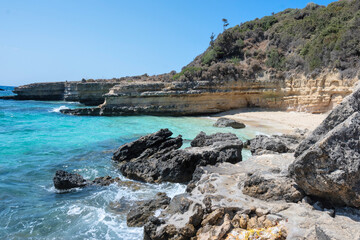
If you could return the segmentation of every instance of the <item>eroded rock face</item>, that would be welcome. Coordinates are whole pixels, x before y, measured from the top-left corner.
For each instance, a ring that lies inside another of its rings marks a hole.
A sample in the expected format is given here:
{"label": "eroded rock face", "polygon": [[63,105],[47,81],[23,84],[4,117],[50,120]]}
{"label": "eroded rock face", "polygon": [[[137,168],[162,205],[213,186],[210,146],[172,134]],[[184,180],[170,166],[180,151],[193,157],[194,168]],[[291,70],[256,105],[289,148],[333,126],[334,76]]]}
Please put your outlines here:
{"label": "eroded rock face", "polygon": [[356,207],[360,207],[360,112],[355,112],[348,118],[326,134],[313,145],[302,153],[290,167],[290,171],[297,184],[308,194],[325,199],[334,204],[341,205],[346,205]]}
{"label": "eroded rock face", "polygon": [[190,181],[197,166],[214,165],[221,162],[226,162],[235,163],[241,161],[242,142],[234,134],[224,133],[218,133],[209,136],[202,132],[191,142],[191,147],[183,149],[179,149],[182,144],[182,137],[171,138],[172,132],[167,129],[163,129],[155,133],[145,136],[133,142],[121,146],[116,152],[113,157],[114,160],[120,163],[120,170],[124,176],[129,178],[147,182],[163,182],[163,181],[184,183]]}
{"label": "eroded rock face", "polygon": [[218,127],[231,127],[235,129],[239,129],[247,127],[243,123],[233,120],[234,119],[223,118],[219,118],[213,126]]}
{"label": "eroded rock face", "polygon": [[139,201],[135,203],[136,205],[132,207],[127,215],[127,225],[130,227],[140,227],[144,225],[148,220],[150,217],[154,216],[155,211],[159,209],[164,209],[169,204],[171,199],[164,193],[158,193],[155,198],[150,200],[144,201]]}

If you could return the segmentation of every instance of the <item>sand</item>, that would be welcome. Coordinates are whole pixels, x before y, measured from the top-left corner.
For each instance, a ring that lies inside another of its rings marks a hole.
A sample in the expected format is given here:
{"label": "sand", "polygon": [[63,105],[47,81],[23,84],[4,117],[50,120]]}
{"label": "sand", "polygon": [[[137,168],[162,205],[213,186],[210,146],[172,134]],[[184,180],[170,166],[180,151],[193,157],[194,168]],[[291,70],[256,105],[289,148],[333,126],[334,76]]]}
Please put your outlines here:
{"label": "sand", "polygon": [[241,109],[239,110],[233,110],[214,115],[211,117],[224,117],[236,120],[242,122],[247,125],[253,127],[257,128],[261,132],[270,134],[279,133],[292,133],[296,129],[306,129],[313,130],[324,120],[328,113],[322,114],[315,114],[300,112],[295,112],[275,111],[260,109]]}

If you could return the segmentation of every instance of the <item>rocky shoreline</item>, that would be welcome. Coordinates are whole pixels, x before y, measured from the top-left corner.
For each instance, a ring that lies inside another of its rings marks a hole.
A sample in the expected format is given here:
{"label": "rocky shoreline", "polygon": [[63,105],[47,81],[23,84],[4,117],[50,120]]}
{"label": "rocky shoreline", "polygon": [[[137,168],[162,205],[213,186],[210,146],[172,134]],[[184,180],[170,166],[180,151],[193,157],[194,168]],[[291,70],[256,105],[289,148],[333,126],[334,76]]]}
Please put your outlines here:
{"label": "rocky shoreline", "polygon": [[[181,239],[301,239],[360,239],[360,227],[360,139],[360,86],[330,113],[326,119],[311,133],[299,131],[292,135],[270,136],[259,136],[246,142],[245,145],[232,134],[219,134],[207,135],[201,132],[191,143],[191,148],[180,149],[182,142],[181,135],[172,139],[170,130],[164,129],[122,146],[114,153],[113,160],[119,164],[119,170],[126,176],[133,179],[153,183],[165,181],[187,183],[187,191],[171,199],[162,193],[158,194],[155,199],[135,203],[128,213],[128,226],[144,226],[144,239],[150,240]],[[54,181],[55,186],[62,181],[75,181],[69,187],[82,187],[100,182],[100,185],[106,185],[113,178],[106,177],[101,180],[87,181],[79,176],[57,172]],[[241,161],[241,150],[243,145],[251,150],[253,156],[245,161]]]}

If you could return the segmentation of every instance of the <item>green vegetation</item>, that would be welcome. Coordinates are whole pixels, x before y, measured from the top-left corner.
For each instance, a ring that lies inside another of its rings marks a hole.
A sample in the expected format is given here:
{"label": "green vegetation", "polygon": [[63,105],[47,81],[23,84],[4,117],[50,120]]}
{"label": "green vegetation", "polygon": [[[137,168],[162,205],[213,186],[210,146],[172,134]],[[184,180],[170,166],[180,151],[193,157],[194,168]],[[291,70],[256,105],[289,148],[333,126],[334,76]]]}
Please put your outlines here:
{"label": "green vegetation", "polygon": [[[306,74],[319,72],[323,69],[336,69],[346,72],[346,77],[354,77],[360,67],[360,0],[344,0],[331,3],[326,7],[311,3],[303,9],[287,9],[281,12],[243,23],[239,25],[226,29],[214,39],[214,35],[212,35],[210,46],[205,52],[194,60],[190,65],[202,68],[200,72],[196,70],[184,70],[174,78],[179,78],[187,73],[186,79],[204,78],[208,79],[215,74],[217,79],[237,78],[242,75],[250,79],[262,71],[272,68],[278,71],[294,71]],[[190,76],[193,71],[194,75]]]}
{"label": "green vegetation", "polygon": [[179,77],[186,76],[197,75],[201,74],[201,72],[202,68],[200,67],[188,66],[190,67],[187,67],[183,68],[181,72],[176,74],[173,76],[173,80],[178,80],[181,78]]}
{"label": "green vegetation", "polygon": [[267,52],[267,55],[266,66],[274,68],[279,70],[283,70],[285,66],[285,58],[279,51],[275,49],[271,49],[271,50]]}

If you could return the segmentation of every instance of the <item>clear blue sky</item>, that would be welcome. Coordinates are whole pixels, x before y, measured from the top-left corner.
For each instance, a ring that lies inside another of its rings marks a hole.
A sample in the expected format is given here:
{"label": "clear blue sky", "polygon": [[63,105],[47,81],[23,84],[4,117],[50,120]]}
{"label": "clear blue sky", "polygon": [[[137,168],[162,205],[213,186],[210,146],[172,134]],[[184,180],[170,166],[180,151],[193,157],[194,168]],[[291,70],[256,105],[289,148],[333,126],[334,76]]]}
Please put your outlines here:
{"label": "clear blue sky", "polygon": [[[182,67],[191,61],[208,47],[210,35],[213,31],[216,35],[222,31],[222,18],[227,18],[231,26],[289,8],[304,8],[309,1],[305,0],[202,0],[89,0],[0,0],[0,85],[8,85],[15,86],[35,82],[58,81],[72,81],[84,78],[109,78],[142,74],[147,73],[151,75],[168,72],[172,70],[180,71]],[[315,0],[314,2],[325,6],[332,1],[326,0]]]}

